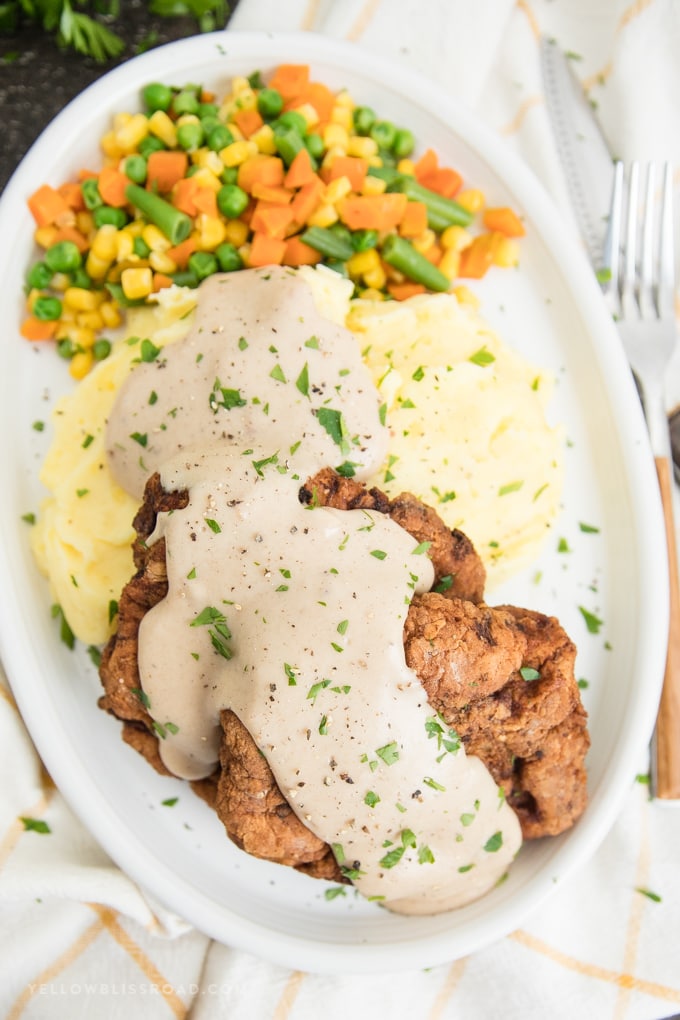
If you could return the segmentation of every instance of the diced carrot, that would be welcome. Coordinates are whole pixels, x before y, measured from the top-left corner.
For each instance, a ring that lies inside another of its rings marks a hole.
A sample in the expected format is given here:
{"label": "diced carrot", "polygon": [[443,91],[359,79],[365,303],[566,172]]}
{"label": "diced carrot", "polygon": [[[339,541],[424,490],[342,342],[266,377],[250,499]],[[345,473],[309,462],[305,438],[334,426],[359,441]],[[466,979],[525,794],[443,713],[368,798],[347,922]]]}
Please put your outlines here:
{"label": "diced carrot", "polygon": [[293,213],[290,205],[267,202],[259,200],[254,210],[250,225],[253,232],[262,234],[272,238],[280,239],[284,238],[287,228],[293,220]]}
{"label": "diced carrot", "polygon": [[357,195],[347,197],[340,202],[338,207],[341,220],[352,230],[360,229],[391,230],[396,228],[404,214],[408,200],[406,195],[401,193],[385,193],[380,195],[368,196]]}
{"label": "diced carrot", "polygon": [[75,211],[81,211],[85,209],[85,205],[80,184],[73,182],[66,182],[57,189],[59,193],[64,199],[69,207]]}
{"label": "diced carrot", "polygon": [[423,256],[434,265],[438,265],[441,260],[443,253],[442,249],[439,244],[434,243],[422,252]]}
{"label": "diced carrot", "polygon": [[63,241],[71,241],[77,246],[82,255],[88,250],[90,246],[88,240],[76,227],[64,226],[57,229],[52,243],[57,243]]}
{"label": "diced carrot", "polygon": [[324,191],[324,183],[316,174],[310,182],[302,187],[297,193],[291,205],[295,222],[301,224],[305,224],[316,208],[319,204]]}
{"label": "diced carrot", "polygon": [[406,300],[414,296],[425,293],[426,287],[422,284],[411,282],[405,282],[401,283],[391,282],[387,284],[387,289],[389,293],[394,299],[399,301]]}
{"label": "diced carrot", "polygon": [[525,232],[524,226],[519,218],[513,210],[507,207],[498,207],[496,208],[489,208],[484,212],[483,221],[484,225],[488,230],[498,232],[507,237],[517,237],[524,236]]}
{"label": "diced carrot", "polygon": [[289,108],[295,108],[301,105],[308,103],[315,109],[321,121],[329,121],[336,100],[334,93],[324,84],[317,82],[309,82],[305,88],[298,94],[294,101],[290,103]]}
{"label": "diced carrot", "polygon": [[186,152],[177,150],[162,150],[150,153],[147,163],[147,188],[156,189],[162,193],[169,193],[175,184],[185,176],[188,166],[188,156]]}
{"label": "diced carrot", "polygon": [[257,109],[245,109],[234,112],[233,120],[246,138],[248,138],[258,130],[264,123],[261,115]]}
{"label": "diced carrot", "polygon": [[493,263],[494,256],[500,240],[504,236],[498,233],[485,233],[476,236],[468,247],[462,250],[461,255],[458,276],[470,278],[482,278],[486,273]]}
{"label": "diced carrot", "polygon": [[427,208],[424,203],[413,201],[409,201],[406,206],[403,216],[399,224],[399,233],[405,237],[417,237],[422,234],[427,228]]}
{"label": "diced carrot", "polygon": [[309,66],[302,64],[280,64],[269,83],[269,87],[278,90],[286,101],[298,96],[305,90],[309,83]]}
{"label": "diced carrot", "polygon": [[34,316],[29,316],[22,324],[20,328],[20,332],[23,337],[30,341],[40,341],[52,339],[56,332],[58,324],[56,321],[44,321],[39,319]]}
{"label": "diced carrot", "polygon": [[98,173],[86,168],[81,168],[78,173],[78,180],[81,182],[85,180],[98,177]]}
{"label": "diced carrot", "polygon": [[432,148],[428,148],[425,152],[415,164],[414,171],[416,178],[419,182],[425,177],[435,172],[439,167],[438,157],[436,153]]}
{"label": "diced carrot", "polygon": [[419,183],[433,191],[445,197],[451,198],[459,191],[462,184],[462,178],[460,174],[452,168],[445,167],[438,169],[419,178]]}
{"label": "diced carrot", "polygon": [[168,250],[167,254],[180,269],[184,269],[188,262],[189,257],[196,251],[196,240],[190,237],[184,241]]}
{"label": "diced carrot", "polygon": [[73,213],[71,209],[62,195],[49,185],[42,185],[28,199],[28,206],[38,226],[47,226],[57,222],[65,214]]}
{"label": "diced carrot", "polygon": [[214,102],[215,98],[215,93],[206,90],[202,87],[200,97],[200,102],[206,104]]}
{"label": "diced carrot", "polygon": [[237,178],[238,186],[248,193],[252,193],[252,187],[255,182],[273,187],[283,186],[284,180],[284,164],[280,157],[263,154],[257,154],[247,159],[239,166]]}
{"label": "diced carrot", "polygon": [[348,178],[350,182],[352,191],[360,191],[365,179],[368,168],[368,161],[360,157],[344,156],[336,156],[333,160],[329,169],[329,180],[333,180],[344,176]]}
{"label": "diced carrot", "polygon": [[252,238],[250,252],[248,258],[248,265],[254,267],[275,264],[280,265],[282,263],[286,248],[286,240],[275,238],[255,231]]}
{"label": "diced carrot", "polygon": [[284,184],[286,188],[298,188],[303,186],[313,179],[315,172],[311,160],[310,154],[306,148],[302,148],[295,156],[289,166],[284,179]]}
{"label": "diced carrot", "polygon": [[284,187],[272,187],[257,182],[253,185],[252,192],[253,198],[261,199],[266,201],[285,205],[292,201],[293,196],[293,192]]}
{"label": "diced carrot", "polygon": [[212,218],[218,218],[218,210],[216,198],[216,194],[212,188],[208,187],[199,187],[196,192],[194,198],[194,203],[197,210]]}
{"label": "diced carrot", "polygon": [[127,204],[127,199],[125,193],[125,189],[131,182],[129,178],[115,167],[105,166],[100,172],[98,180],[98,186],[99,192],[104,202],[112,207],[121,208]]}
{"label": "diced carrot", "polygon": [[172,204],[179,210],[190,216],[195,216],[197,213],[197,208],[195,202],[195,196],[200,187],[197,183],[194,177],[184,177],[176,182],[172,190]]}
{"label": "diced carrot", "polygon": [[321,261],[322,257],[320,252],[303,242],[300,237],[296,235],[291,237],[286,240],[286,246],[283,258],[283,264],[290,266],[313,265]]}
{"label": "diced carrot", "polygon": [[153,275],[152,291],[155,292],[172,286],[174,282],[171,277],[161,273],[156,272]]}

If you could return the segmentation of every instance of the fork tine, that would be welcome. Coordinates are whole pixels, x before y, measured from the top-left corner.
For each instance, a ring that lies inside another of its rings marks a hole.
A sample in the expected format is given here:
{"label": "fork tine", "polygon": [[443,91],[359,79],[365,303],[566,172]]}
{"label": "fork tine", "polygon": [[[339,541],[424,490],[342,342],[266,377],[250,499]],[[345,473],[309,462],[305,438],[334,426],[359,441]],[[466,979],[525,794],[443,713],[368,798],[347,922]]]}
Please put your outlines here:
{"label": "fork tine", "polygon": [[609,271],[608,279],[605,280],[603,288],[604,292],[617,297],[619,292],[620,256],[622,218],[623,178],[624,167],[622,161],[616,161],[614,169],[614,177],[610,207],[608,225],[603,254],[604,265]]}
{"label": "fork tine", "polygon": [[658,284],[656,297],[657,311],[660,317],[669,314],[673,315],[674,287],[675,280],[674,257],[672,182],[672,169],[670,163],[665,163],[660,226],[659,251],[658,255],[659,263]]}
{"label": "fork tine", "polygon": [[637,254],[639,171],[639,164],[636,160],[630,166],[626,207],[625,246],[623,275],[622,282],[622,298],[635,298],[636,294],[637,266]]}
{"label": "fork tine", "polygon": [[655,163],[649,163],[647,167],[645,194],[643,209],[643,221],[640,257],[639,290],[638,297],[642,318],[655,311],[654,300],[654,252],[653,248],[655,220],[654,214],[655,206]]}

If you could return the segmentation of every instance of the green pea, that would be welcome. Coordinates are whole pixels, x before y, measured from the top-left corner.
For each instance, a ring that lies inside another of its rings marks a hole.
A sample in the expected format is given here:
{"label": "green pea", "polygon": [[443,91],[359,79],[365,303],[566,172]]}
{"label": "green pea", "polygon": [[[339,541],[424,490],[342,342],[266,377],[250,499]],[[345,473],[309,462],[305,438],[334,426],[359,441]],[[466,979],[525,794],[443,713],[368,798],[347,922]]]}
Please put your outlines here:
{"label": "green pea", "polygon": [[166,147],[160,139],[152,135],[148,135],[138,143],[138,151],[140,155],[146,159],[154,152],[164,150]]}
{"label": "green pea", "polygon": [[35,317],[42,321],[55,321],[60,318],[62,311],[62,303],[58,298],[47,296],[39,296],[33,304],[32,312]]}
{"label": "green pea", "polygon": [[66,359],[71,359],[79,350],[78,346],[69,338],[61,338],[57,343],[57,353],[62,357]]}
{"label": "green pea", "polygon": [[196,273],[189,269],[172,274],[171,273],[173,282],[178,286],[184,287],[195,288],[198,286],[199,280]]}
{"label": "green pea", "polygon": [[225,125],[219,124],[211,130],[207,137],[208,147],[213,151],[219,152],[220,150],[233,143],[234,137],[232,133]]}
{"label": "green pea", "polygon": [[113,225],[120,229],[128,223],[128,217],[123,209],[103,205],[93,210],[93,218],[95,226],[98,228],[104,225]]}
{"label": "green pea", "polygon": [[381,148],[392,149],[397,131],[395,125],[388,121],[377,121],[370,129],[370,136]]}
{"label": "green pea", "polygon": [[287,133],[290,129],[294,131],[302,137],[307,133],[307,122],[303,115],[294,110],[289,110],[279,116],[272,126],[275,133]]}
{"label": "green pea", "polygon": [[160,83],[150,83],[143,89],[142,94],[143,101],[146,107],[150,112],[154,112],[158,110],[167,111],[170,107],[172,101],[173,93],[172,88]]}
{"label": "green pea", "polygon": [[26,280],[29,288],[42,290],[48,287],[51,281],[54,272],[43,262],[38,261],[30,269],[27,274]]}
{"label": "green pea", "polygon": [[225,185],[236,183],[238,178],[238,167],[226,167],[219,177]]}
{"label": "green pea", "polygon": [[340,223],[335,223],[328,228],[330,233],[348,245],[352,245],[352,233],[346,226]]}
{"label": "green pea", "polygon": [[216,249],[215,254],[221,271],[226,272],[236,271],[241,269],[243,265],[243,261],[236,247],[232,244],[225,242]]}
{"label": "green pea", "polygon": [[80,267],[71,272],[69,275],[73,286],[78,288],[87,289],[92,289],[92,279],[84,269]]}
{"label": "green pea", "polygon": [[99,192],[97,178],[91,177],[82,181],[81,188],[84,203],[87,209],[91,211],[104,203]]}
{"label": "green pea", "polygon": [[105,359],[111,354],[112,344],[107,338],[100,338],[95,341],[92,348],[93,355],[96,361],[100,361]]}
{"label": "green pea", "polygon": [[376,114],[369,106],[357,106],[353,112],[353,121],[356,132],[361,135],[368,135],[376,121]]}
{"label": "green pea", "polygon": [[228,219],[237,219],[247,207],[249,199],[247,193],[236,184],[227,184],[222,187],[217,194],[217,202],[220,212]]}
{"label": "green pea", "polygon": [[321,135],[315,132],[311,132],[305,136],[304,143],[310,155],[315,161],[322,157],[325,150],[325,144]]}
{"label": "green pea", "polygon": [[125,161],[123,169],[125,174],[133,183],[142,184],[146,181],[147,173],[147,161],[143,156],[135,154],[128,157]]}
{"label": "green pea", "polygon": [[133,241],[133,252],[142,259],[147,258],[151,251],[150,247],[141,236],[136,236]]}
{"label": "green pea", "polygon": [[217,272],[218,268],[218,260],[212,253],[206,252],[194,252],[190,257],[188,261],[188,269],[195,274],[199,281],[200,281]]}
{"label": "green pea", "polygon": [[279,116],[283,108],[283,98],[281,94],[278,90],[271,88],[263,88],[259,93],[257,99],[257,107],[259,112],[264,119],[272,119]]}
{"label": "green pea", "polygon": [[190,122],[179,125],[176,134],[178,146],[187,151],[194,151],[200,147],[203,141],[203,129],[200,122]]}
{"label": "green pea", "polygon": [[198,115],[202,121],[207,118],[218,118],[219,110],[217,105],[213,103],[199,103]]}
{"label": "green pea", "polygon": [[172,107],[173,113],[177,116],[184,114],[198,114],[200,108],[200,104],[195,91],[184,89],[175,95],[172,101]]}
{"label": "green pea", "polygon": [[415,140],[411,131],[400,127],[396,132],[392,147],[394,154],[400,159],[408,157],[413,152],[415,145]]}
{"label": "green pea", "polygon": [[49,268],[54,272],[59,272],[68,273],[80,267],[82,263],[82,257],[78,248],[73,241],[62,241],[56,243],[46,250],[44,260]]}

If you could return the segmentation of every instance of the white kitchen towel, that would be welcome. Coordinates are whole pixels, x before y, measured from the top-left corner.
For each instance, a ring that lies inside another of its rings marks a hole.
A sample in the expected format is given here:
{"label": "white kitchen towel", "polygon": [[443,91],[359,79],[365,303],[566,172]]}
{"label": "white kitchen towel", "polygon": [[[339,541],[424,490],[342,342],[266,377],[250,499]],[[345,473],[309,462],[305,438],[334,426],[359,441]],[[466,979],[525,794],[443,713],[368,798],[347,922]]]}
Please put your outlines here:
{"label": "white kitchen towel", "polygon": [[[79,1018],[230,1020],[344,1020],[348,1014],[429,1020],[473,1020],[582,1017],[595,1020],[657,1020],[680,1012],[680,805],[650,801],[646,784],[636,782],[616,823],[596,854],[514,933],[492,946],[451,964],[385,976],[346,974],[335,978],[291,971],[214,942],[165,910],[114,866],[51,784],[30,741],[4,677],[0,682],[0,1015],[7,1020],[75,1020]],[[564,183],[546,113],[540,75],[538,42],[545,34],[569,52],[598,112],[612,149],[624,158],[671,158],[680,167],[680,2],[665,0],[240,0],[228,30],[308,30],[332,35],[396,60],[430,77],[456,102],[465,104],[517,150],[563,209],[565,230],[574,230]]]}

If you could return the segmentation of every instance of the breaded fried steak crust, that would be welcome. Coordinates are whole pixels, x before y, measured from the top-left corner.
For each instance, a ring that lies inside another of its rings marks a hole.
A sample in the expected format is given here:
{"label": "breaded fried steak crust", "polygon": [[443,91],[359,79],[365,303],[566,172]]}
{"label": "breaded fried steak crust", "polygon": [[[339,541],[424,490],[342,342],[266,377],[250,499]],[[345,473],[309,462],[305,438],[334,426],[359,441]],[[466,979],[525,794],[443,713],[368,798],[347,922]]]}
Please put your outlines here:
{"label": "breaded fried steak crust", "polygon": [[[407,493],[390,500],[381,491],[324,469],[300,487],[300,502],[343,509],[362,509],[389,515],[419,542],[427,542],[436,577],[432,591],[412,598],[403,632],[406,663],[419,677],[431,706],[459,736],[468,754],[480,757],[518,816],[525,839],[555,834],[571,826],[584,810],[587,801],[585,759],[589,744],[586,715],[574,675],[575,647],[556,619],[514,606],[491,607],[483,603],[484,568],[470,541],[461,532],[448,530],[434,510]],[[190,784],[217,812],[230,838],[250,855],[288,865],[319,878],[344,880],[330,848],[301,822],[278,787],[269,766],[247,730],[233,712],[225,709],[219,717],[222,733],[218,768],[212,776]],[[104,692],[99,705],[123,722],[123,737],[162,774],[168,774],[158,752],[158,737],[141,688],[137,660],[139,627],[144,615],[167,595],[167,581],[164,539],[148,544],[159,513],[187,505],[186,492],[165,492],[157,475],[151,476],[134,523],[138,538],[133,549],[137,571],[120,597],[117,630],[104,650],[100,670]]]}

